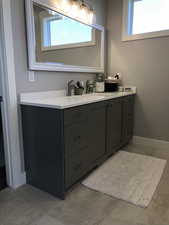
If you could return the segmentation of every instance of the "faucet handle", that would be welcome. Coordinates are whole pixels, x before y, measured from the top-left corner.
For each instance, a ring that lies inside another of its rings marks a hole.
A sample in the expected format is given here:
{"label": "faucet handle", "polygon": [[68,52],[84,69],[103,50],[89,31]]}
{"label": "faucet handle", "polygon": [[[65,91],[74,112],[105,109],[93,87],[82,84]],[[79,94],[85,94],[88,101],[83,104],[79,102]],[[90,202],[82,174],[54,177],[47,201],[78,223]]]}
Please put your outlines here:
{"label": "faucet handle", "polygon": [[73,80],[69,80],[68,83],[68,85],[70,85],[75,81]]}
{"label": "faucet handle", "polygon": [[74,82],[74,80],[70,80],[69,82],[68,80],[67,89],[67,94],[68,96],[72,96],[74,92],[75,84],[73,84]]}

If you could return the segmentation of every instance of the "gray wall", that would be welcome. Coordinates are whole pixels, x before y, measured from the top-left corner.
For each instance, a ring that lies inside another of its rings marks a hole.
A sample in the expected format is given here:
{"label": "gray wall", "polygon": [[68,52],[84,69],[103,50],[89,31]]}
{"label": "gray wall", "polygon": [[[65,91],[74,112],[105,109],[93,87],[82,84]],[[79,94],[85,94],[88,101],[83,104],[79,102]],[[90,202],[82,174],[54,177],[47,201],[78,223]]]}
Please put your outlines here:
{"label": "gray wall", "polygon": [[[28,81],[27,68],[27,62],[26,39],[25,25],[24,8],[24,0],[11,0],[12,7],[13,27],[13,31],[15,50],[14,48],[15,53],[16,75],[16,79],[17,91],[18,93],[23,92],[38,91],[42,91],[65,88],[67,81],[71,79],[78,80],[86,80],[91,78],[95,75],[87,74],[68,73],[52,72],[36,72],[37,81],[32,83]],[[105,12],[106,4],[105,6],[106,0],[92,0],[88,2],[92,2],[97,14],[97,23],[105,26]]]}
{"label": "gray wall", "polygon": [[124,84],[137,86],[138,90],[138,96],[136,100],[135,135],[169,141],[169,37],[156,38],[152,39],[141,40],[125,42],[121,42],[122,18],[122,0],[108,0],[108,16],[107,20],[108,36],[108,71],[110,74],[118,71],[122,72]]}
{"label": "gray wall", "polygon": [[[138,90],[138,95],[136,103],[135,135],[165,140],[169,141],[169,102],[168,98],[169,94],[169,62],[169,38],[167,37],[133,41],[127,42],[121,42],[122,14],[122,0],[109,0],[107,9],[108,17],[107,23],[108,33],[108,72],[110,73],[120,71],[123,75],[123,80],[124,84],[137,86]],[[27,62],[26,39],[25,30],[24,7],[24,0],[16,0],[12,1],[13,30],[15,49],[16,78],[17,88],[17,92],[40,91],[64,88],[68,79],[79,79],[85,80],[94,77],[90,74],[60,73],[54,72],[36,72],[37,76],[37,81],[33,83],[28,81],[27,68]],[[93,3],[97,12],[97,23],[104,25],[105,23],[105,10],[106,12],[105,0],[93,0]]]}

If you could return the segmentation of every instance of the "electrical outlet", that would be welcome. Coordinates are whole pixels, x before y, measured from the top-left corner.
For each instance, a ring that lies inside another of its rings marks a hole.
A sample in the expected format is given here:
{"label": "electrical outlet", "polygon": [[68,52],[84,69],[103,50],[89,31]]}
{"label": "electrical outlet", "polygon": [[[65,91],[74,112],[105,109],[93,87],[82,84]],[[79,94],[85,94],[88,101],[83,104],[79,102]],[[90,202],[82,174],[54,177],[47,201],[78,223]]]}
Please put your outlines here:
{"label": "electrical outlet", "polygon": [[35,82],[36,80],[36,76],[34,71],[28,71],[28,78],[29,82]]}

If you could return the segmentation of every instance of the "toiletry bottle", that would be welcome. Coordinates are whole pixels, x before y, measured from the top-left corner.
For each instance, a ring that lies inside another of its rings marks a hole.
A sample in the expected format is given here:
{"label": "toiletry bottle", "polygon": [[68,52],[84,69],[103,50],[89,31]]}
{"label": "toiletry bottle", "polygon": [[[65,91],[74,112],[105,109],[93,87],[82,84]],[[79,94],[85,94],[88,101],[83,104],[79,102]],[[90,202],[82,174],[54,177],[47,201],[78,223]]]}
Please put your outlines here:
{"label": "toiletry bottle", "polygon": [[97,74],[96,77],[96,91],[97,93],[101,93],[104,92],[105,88],[104,78],[104,74]]}

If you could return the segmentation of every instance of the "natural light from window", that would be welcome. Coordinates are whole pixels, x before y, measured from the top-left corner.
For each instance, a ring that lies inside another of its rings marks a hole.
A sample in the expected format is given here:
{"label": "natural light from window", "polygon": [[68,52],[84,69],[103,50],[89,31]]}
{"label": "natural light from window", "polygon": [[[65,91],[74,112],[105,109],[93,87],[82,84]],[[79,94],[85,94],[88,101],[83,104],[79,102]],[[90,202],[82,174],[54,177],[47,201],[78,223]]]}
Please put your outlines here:
{"label": "natural light from window", "polygon": [[139,34],[153,32],[167,30],[169,30],[169,0],[135,0],[134,3],[133,21],[132,34]]}
{"label": "natural light from window", "polygon": [[87,42],[91,42],[92,40],[92,28],[88,26],[74,20],[64,17],[61,18],[63,19],[55,20],[51,20],[50,23],[50,30],[51,46],[55,46],[75,44]]}

